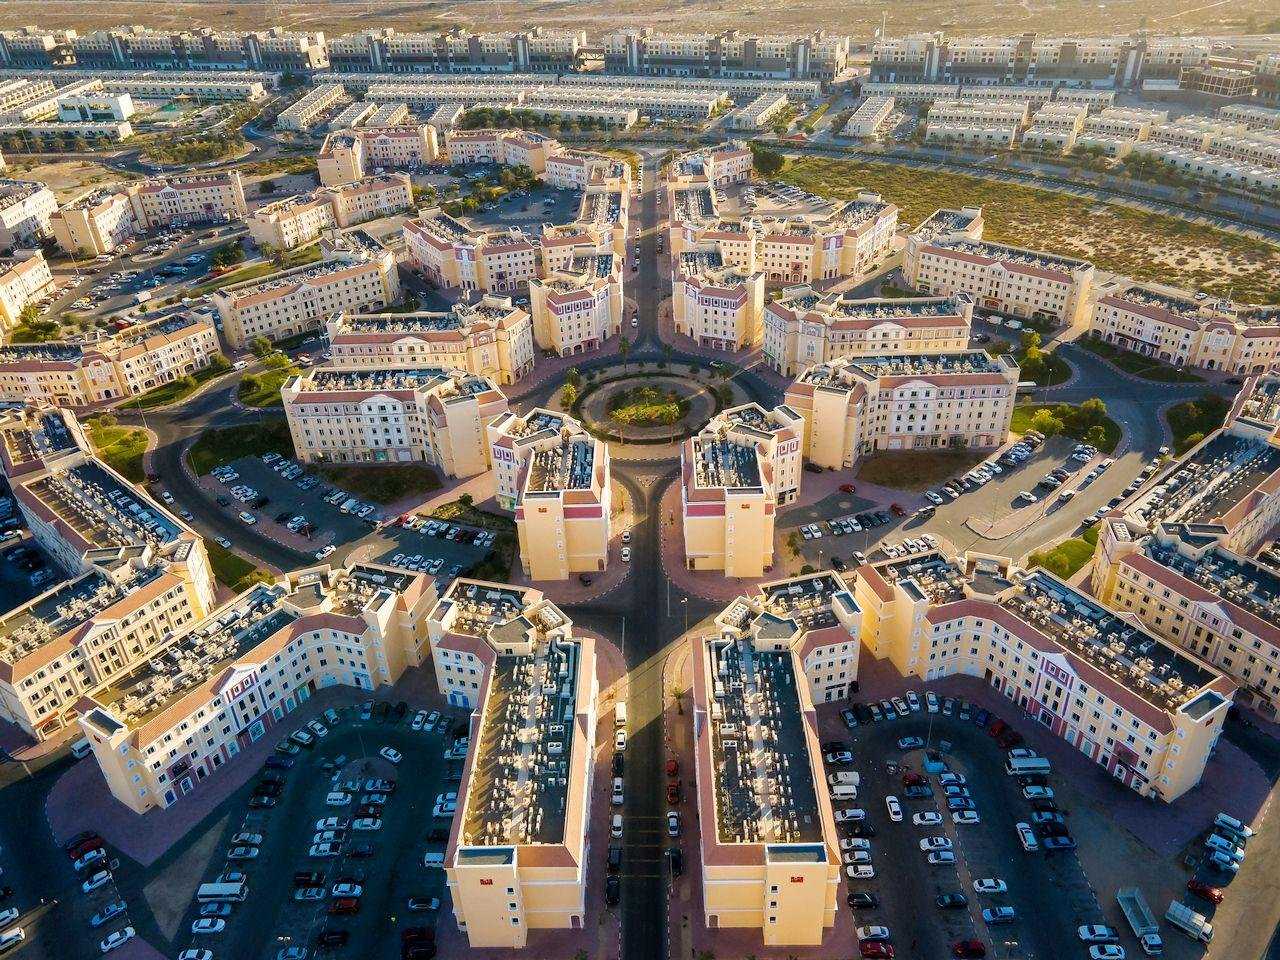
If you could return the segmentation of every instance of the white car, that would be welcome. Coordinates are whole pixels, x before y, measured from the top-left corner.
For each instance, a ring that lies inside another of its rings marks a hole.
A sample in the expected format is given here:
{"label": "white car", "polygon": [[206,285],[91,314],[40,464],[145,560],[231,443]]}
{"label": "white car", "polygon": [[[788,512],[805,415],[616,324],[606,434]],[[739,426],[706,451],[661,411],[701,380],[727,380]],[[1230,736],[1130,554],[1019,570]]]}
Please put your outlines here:
{"label": "white car", "polygon": [[950,850],[935,850],[927,854],[927,863],[931,865],[937,865],[954,864],[956,860],[954,851]]}
{"label": "white car", "polygon": [[382,823],[381,818],[372,817],[356,818],[351,825],[352,830],[370,832],[380,830]]}
{"label": "white car", "polygon": [[1031,852],[1039,849],[1039,843],[1034,833],[1028,824],[1024,822],[1018,822],[1015,827],[1019,842],[1025,851]]}
{"label": "white car", "polygon": [[345,806],[351,803],[352,798],[350,793],[342,791],[336,791],[327,793],[325,803],[329,806]]}
{"label": "white car", "polygon": [[621,559],[625,562],[630,562],[631,556],[631,550],[629,546],[624,546],[621,550]]}
{"label": "white car", "polygon": [[403,754],[388,746],[380,749],[379,755],[392,764],[399,764],[403,758]]}
{"label": "white car", "polygon": [[415,731],[419,731],[423,729],[427,722],[428,713],[424,710],[420,710],[415,715],[411,723],[411,729]]}
{"label": "white car", "polygon": [[332,842],[323,842],[314,844],[309,848],[308,855],[313,858],[331,858],[339,856],[341,852],[341,844]]}
{"label": "white car", "polygon": [[[0,930],[6,927],[20,916],[20,911],[16,908],[10,908],[0,912]],[[97,926],[101,924],[91,924]]]}
{"label": "white car", "polygon": [[1001,879],[995,878],[982,878],[973,880],[973,888],[976,893],[992,895],[1007,893],[1008,889],[1006,882]]}
{"label": "white car", "polygon": [[74,862],[73,868],[78,872],[91,864],[103,859],[107,856],[104,848],[99,847],[85,853]]}
{"label": "white car", "polygon": [[909,691],[905,694],[905,698],[912,712],[920,712],[922,707],[920,698],[915,691]]}
{"label": "white car", "polygon": [[91,876],[82,882],[81,886],[82,892],[89,893],[100,888],[108,883],[112,880],[112,874],[106,870],[101,870]]}
{"label": "white car", "polygon": [[620,806],[624,803],[624,786],[622,777],[614,777],[612,783],[611,805]]}
{"label": "white car", "polygon": [[623,818],[621,814],[615,814],[611,820],[611,825],[610,834],[613,839],[621,839],[623,836]]}
{"label": "white car", "polygon": [[363,891],[362,887],[359,883],[344,882],[334,884],[330,891],[332,898],[343,898],[348,897],[357,898],[361,896]]}
{"label": "white car", "polygon": [[980,818],[978,812],[971,810],[953,811],[952,818],[955,825],[976,825],[980,823]]}
{"label": "white car", "polygon": [[100,949],[103,954],[108,953],[128,942],[135,936],[135,931],[132,926],[128,926],[113,932],[100,942]]}
{"label": "white car", "polygon": [[667,832],[669,837],[678,837],[680,833],[680,815],[678,811],[669,811],[667,815]]}
{"label": "white car", "polygon": [[1079,939],[1085,943],[1097,944],[1116,943],[1119,938],[1118,933],[1115,929],[1105,925],[1096,924],[1078,926],[1077,934]]}
{"label": "white car", "polygon": [[935,811],[926,811],[913,814],[912,821],[913,825],[918,826],[931,826],[941,824],[943,821],[941,814]]}
{"label": "white car", "polygon": [[1090,960],[1125,960],[1126,953],[1123,947],[1113,944],[1103,944],[1089,947],[1089,954]]}
{"label": "white car", "polygon": [[843,851],[860,850],[870,850],[871,846],[869,840],[865,838],[842,838],[839,842],[840,849]]}
{"label": "white car", "polygon": [[231,838],[231,845],[238,845],[261,846],[263,839],[263,835],[259,833],[241,832]]}
{"label": "white car", "polygon": [[213,951],[206,949],[190,948],[185,950],[177,956],[176,960],[213,960]]}
{"label": "white car", "polygon": [[951,850],[953,845],[951,840],[944,836],[933,836],[922,838],[919,842],[919,846],[921,850],[926,852],[931,851]]}
{"label": "white car", "polygon": [[937,713],[939,708],[938,698],[933,692],[929,691],[925,695],[926,708],[928,713]]}
{"label": "white car", "polygon": [[866,811],[861,808],[842,808],[834,811],[834,818],[837,823],[850,822],[860,822],[866,820]]}
{"label": "white car", "polygon": [[329,731],[324,725],[317,720],[313,720],[306,724],[307,728],[319,738],[325,738]]}
{"label": "white car", "polygon": [[903,819],[903,811],[901,805],[896,796],[890,795],[885,798],[886,807],[891,821],[900,823]]}
{"label": "white car", "polygon": [[963,786],[967,783],[967,779],[962,774],[946,771],[939,775],[939,783],[943,786]]}
{"label": "white car", "polygon": [[867,850],[844,851],[841,855],[842,862],[847,865],[867,864],[871,864],[871,853]]}
{"label": "white car", "polygon": [[192,934],[203,935],[222,933],[226,926],[226,920],[219,918],[202,918],[193,922],[191,929]]}
{"label": "white car", "polygon": [[615,750],[619,752],[625,751],[627,742],[627,735],[625,729],[618,729],[615,734]]}
{"label": "white car", "polygon": [[333,817],[319,818],[315,823],[315,831],[328,831],[346,828],[347,822],[345,818]]}
{"label": "white car", "polygon": [[330,543],[314,553],[316,560],[323,560],[325,559],[334,553],[336,548]]}
{"label": "white car", "polygon": [[860,941],[888,941],[892,939],[890,931],[888,927],[877,925],[856,927],[855,934]]}
{"label": "white car", "polygon": [[848,878],[852,880],[867,880],[874,879],[875,875],[873,866],[866,864],[859,864],[845,866],[845,873]]}

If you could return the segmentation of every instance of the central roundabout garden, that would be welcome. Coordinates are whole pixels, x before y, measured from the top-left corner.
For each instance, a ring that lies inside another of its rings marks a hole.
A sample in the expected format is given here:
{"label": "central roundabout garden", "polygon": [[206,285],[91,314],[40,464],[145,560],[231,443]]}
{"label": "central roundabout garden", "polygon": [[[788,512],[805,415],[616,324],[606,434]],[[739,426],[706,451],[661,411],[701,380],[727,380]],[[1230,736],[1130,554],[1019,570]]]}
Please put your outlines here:
{"label": "central roundabout garden", "polygon": [[688,373],[663,370],[651,371],[632,365],[620,371],[611,371],[598,379],[584,383],[571,404],[569,411],[582,422],[591,433],[603,440],[621,443],[654,445],[677,442],[696,433],[721,410],[741,400],[731,384],[709,371],[691,367]]}

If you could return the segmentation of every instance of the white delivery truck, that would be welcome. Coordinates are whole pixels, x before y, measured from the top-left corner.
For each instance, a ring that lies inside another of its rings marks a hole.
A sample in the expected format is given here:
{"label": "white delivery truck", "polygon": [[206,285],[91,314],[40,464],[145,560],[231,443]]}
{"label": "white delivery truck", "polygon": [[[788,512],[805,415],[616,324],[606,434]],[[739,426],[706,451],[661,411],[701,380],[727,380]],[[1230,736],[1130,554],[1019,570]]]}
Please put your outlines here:
{"label": "white delivery truck", "polygon": [[626,727],[627,719],[627,712],[626,703],[622,701],[618,701],[615,706],[615,729],[622,729]]}
{"label": "white delivery truck", "polygon": [[1170,904],[1165,916],[1166,920],[1178,928],[1193,940],[1207,944],[1212,940],[1213,932],[1212,924],[1203,916],[1187,905],[1174,900]]}
{"label": "white delivery truck", "polygon": [[1163,952],[1163,942],[1159,934],[1159,929],[1157,921],[1138,887],[1130,887],[1117,890],[1117,900],[1143,951],[1148,956],[1160,956]]}

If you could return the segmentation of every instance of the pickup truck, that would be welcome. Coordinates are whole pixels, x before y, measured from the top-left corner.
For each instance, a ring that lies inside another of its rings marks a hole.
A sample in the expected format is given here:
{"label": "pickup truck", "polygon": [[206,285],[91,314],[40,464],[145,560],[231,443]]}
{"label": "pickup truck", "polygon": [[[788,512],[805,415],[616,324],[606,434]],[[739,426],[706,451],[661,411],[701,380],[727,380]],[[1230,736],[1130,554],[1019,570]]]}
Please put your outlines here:
{"label": "pickup truck", "polygon": [[1163,953],[1164,945],[1159,933],[1159,925],[1138,887],[1130,887],[1117,890],[1116,898],[1144,953],[1148,956],[1158,956]]}
{"label": "pickup truck", "polygon": [[1205,917],[1184,904],[1174,900],[1170,904],[1165,916],[1166,920],[1178,928],[1190,938],[1199,942],[1208,944],[1212,939],[1213,933],[1212,925]]}

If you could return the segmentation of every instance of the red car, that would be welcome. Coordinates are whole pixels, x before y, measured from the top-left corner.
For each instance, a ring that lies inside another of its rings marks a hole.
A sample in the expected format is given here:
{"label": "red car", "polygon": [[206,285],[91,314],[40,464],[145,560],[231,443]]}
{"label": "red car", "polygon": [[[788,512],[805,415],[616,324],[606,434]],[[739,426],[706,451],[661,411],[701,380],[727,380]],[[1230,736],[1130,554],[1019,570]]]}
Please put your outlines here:
{"label": "red car", "polygon": [[855,485],[851,483],[840,484],[839,490],[844,493],[849,494],[853,494],[855,491]]}
{"label": "red car", "polygon": [[1214,904],[1218,904],[1222,902],[1224,893],[1221,889],[1195,879],[1191,879],[1187,884],[1188,891]]}
{"label": "red car", "polygon": [[924,785],[927,782],[925,777],[920,773],[908,771],[902,775],[902,786]]}
{"label": "red car", "polygon": [[893,514],[898,517],[903,517],[906,513],[905,509],[899,504],[895,502],[891,504],[890,509]]}
{"label": "red car", "polygon": [[1008,729],[1008,725],[1003,720],[997,719],[990,724],[987,732],[993,739],[998,738]]}
{"label": "red car", "polygon": [[1014,730],[1008,730],[1001,735],[998,739],[999,746],[1007,750],[1020,746],[1024,741],[1022,735]]}
{"label": "red car", "polygon": [[894,949],[892,944],[882,941],[861,941],[860,946],[860,955],[864,958],[875,958],[875,960],[894,960]]}
{"label": "red car", "polygon": [[667,776],[674,777],[678,775],[679,771],[679,765],[677,759],[671,758],[666,761],[665,769]]}
{"label": "red car", "polygon": [[667,799],[667,803],[671,805],[678,805],[681,801],[681,781],[677,780],[668,783],[666,793]]}
{"label": "red car", "polygon": [[957,941],[952,948],[952,956],[961,960],[979,960],[986,957],[986,946],[981,940],[973,939]]}
{"label": "red car", "polygon": [[332,900],[328,908],[328,913],[332,915],[350,915],[358,913],[360,908],[360,902],[358,898],[352,897],[343,897]]}

